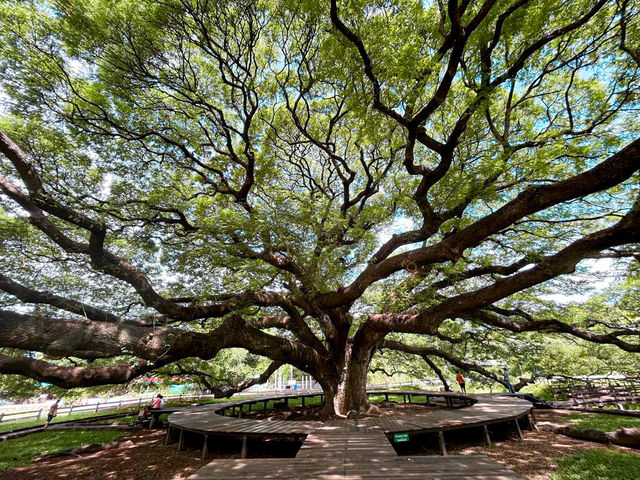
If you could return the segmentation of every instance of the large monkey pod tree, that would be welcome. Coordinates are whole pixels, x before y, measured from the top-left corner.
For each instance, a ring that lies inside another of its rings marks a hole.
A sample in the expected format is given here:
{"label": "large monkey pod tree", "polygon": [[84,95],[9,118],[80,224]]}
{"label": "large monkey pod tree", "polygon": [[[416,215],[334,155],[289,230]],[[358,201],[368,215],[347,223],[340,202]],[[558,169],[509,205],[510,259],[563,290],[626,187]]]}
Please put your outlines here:
{"label": "large monkey pod tree", "polygon": [[379,349],[395,349],[457,364],[449,347],[462,341],[487,341],[481,332],[547,332],[639,352],[637,317],[619,321],[558,319],[550,302],[536,303],[536,287],[568,278],[584,259],[611,257],[632,265],[640,243],[639,142],[640,34],[638,3],[626,0],[417,0],[304,2],[284,0],[6,0],[0,8],[0,58],[3,106],[0,127],[0,303],[0,373],[21,375],[67,387],[125,383],[146,372],[192,359],[213,360],[220,350],[237,346],[273,361],[266,375],[284,363],[311,374],[325,391],[327,416],[371,409],[364,390],[370,363]]}

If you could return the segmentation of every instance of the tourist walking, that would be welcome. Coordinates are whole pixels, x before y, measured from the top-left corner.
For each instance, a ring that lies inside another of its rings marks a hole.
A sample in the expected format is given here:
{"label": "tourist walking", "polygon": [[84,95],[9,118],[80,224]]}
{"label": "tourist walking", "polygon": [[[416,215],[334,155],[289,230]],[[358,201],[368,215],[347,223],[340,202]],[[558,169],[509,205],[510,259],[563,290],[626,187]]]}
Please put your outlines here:
{"label": "tourist walking", "polygon": [[51,406],[48,413],[46,422],[43,428],[47,428],[52,420],[57,416],[58,406],[60,401],[58,398]]}
{"label": "tourist walking", "polygon": [[465,380],[461,372],[458,372],[456,376],[456,380],[460,386],[461,392],[466,393]]}
{"label": "tourist walking", "polygon": [[507,388],[510,393],[515,393],[515,391],[513,387],[510,382],[509,372],[508,371],[507,367],[504,367],[503,372],[503,377]]}

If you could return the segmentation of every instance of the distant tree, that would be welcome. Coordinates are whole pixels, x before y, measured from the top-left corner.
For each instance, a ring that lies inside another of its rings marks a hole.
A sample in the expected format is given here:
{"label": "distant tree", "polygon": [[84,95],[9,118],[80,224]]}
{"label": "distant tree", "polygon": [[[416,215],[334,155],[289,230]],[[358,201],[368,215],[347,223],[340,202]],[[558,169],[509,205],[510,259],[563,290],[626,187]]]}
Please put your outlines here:
{"label": "distant tree", "polygon": [[220,350],[237,346],[273,361],[266,374],[284,362],[312,375],[325,391],[327,416],[371,408],[364,390],[370,363],[378,347],[416,353],[434,364],[462,362],[457,346],[467,341],[504,343],[500,337],[534,332],[560,333],[638,353],[637,317],[610,324],[556,316],[553,306],[536,304],[535,289],[581,268],[583,259],[610,257],[632,262],[640,240],[638,105],[640,82],[638,3],[625,0],[343,1],[231,0],[6,0],[0,7],[0,71],[6,115],[0,122],[1,274],[0,347],[40,353],[28,355],[6,351],[0,357],[0,373],[22,375],[65,387],[124,383],[144,373],[191,359],[211,360]]}

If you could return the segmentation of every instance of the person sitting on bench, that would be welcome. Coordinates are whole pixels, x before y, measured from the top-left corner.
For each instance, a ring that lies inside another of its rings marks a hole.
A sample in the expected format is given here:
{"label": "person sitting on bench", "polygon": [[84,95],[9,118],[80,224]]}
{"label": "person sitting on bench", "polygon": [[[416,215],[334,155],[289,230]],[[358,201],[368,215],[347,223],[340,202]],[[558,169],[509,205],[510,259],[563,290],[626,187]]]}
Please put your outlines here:
{"label": "person sitting on bench", "polygon": [[150,408],[153,409],[159,409],[164,408],[165,402],[163,399],[163,396],[160,394],[158,394],[155,401],[154,402]]}
{"label": "person sitting on bench", "polygon": [[140,424],[150,422],[150,418],[153,412],[151,411],[160,409],[164,407],[165,403],[161,394],[158,394],[152,405],[147,405],[142,409],[140,411],[137,418],[136,422]]}

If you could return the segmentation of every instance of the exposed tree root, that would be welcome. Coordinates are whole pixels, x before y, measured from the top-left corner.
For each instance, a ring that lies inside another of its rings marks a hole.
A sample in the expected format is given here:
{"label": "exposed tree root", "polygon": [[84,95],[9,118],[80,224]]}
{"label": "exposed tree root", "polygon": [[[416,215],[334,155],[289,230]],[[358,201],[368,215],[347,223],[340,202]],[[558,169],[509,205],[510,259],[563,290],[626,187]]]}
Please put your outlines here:
{"label": "exposed tree root", "polygon": [[556,427],[546,426],[542,428],[548,430],[574,438],[601,443],[607,443],[640,449],[640,428],[624,428],[610,432],[604,432],[596,430],[582,430],[569,426]]}

